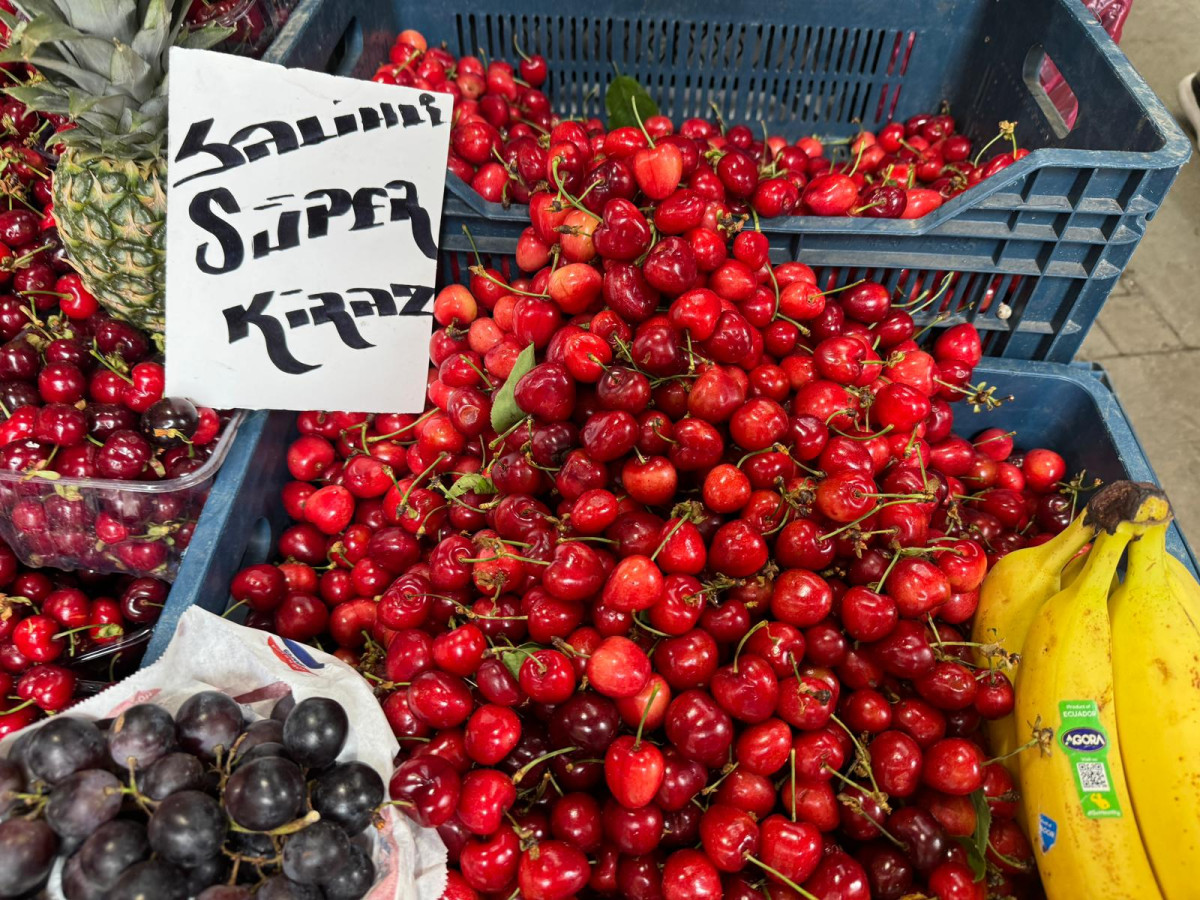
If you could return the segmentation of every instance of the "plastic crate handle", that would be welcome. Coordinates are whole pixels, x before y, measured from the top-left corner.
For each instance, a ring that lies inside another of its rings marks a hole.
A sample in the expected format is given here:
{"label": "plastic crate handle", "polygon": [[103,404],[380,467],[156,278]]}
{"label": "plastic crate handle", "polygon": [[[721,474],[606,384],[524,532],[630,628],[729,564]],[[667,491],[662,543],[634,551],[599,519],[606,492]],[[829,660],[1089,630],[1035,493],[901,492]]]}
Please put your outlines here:
{"label": "plastic crate handle", "polygon": [[[1053,131],[1066,146],[1099,146],[1118,137],[1110,133],[1122,119],[1113,108],[1130,93],[1143,105],[1157,105],[1157,98],[1115,44],[1102,25],[1080,0],[1058,0],[1054,2],[1026,4],[1022,8],[1019,27],[1026,37],[1018,52],[1024,51],[1021,70],[1025,84]],[[1041,62],[1048,56],[1078,100],[1078,116],[1069,128],[1040,81]],[[1002,10],[996,10],[996,23],[1012,29],[1017,23]],[[1149,117],[1148,122],[1164,143],[1169,136],[1160,123]]]}

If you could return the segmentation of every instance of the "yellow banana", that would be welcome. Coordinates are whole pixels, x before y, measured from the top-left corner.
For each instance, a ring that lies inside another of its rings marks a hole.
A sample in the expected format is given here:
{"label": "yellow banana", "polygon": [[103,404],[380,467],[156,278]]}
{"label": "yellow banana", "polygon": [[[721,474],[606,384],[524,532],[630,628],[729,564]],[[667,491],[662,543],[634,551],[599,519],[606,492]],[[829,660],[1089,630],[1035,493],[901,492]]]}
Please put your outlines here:
{"label": "yellow banana", "polygon": [[[1001,559],[989,572],[981,587],[980,600],[972,630],[972,642],[985,645],[999,642],[1008,653],[1019,654],[1035,616],[1044,603],[1060,590],[1063,569],[1073,557],[1094,536],[1094,527],[1085,521],[1086,513],[1081,513],[1063,532],[1044,544],[1015,551]],[[985,731],[994,757],[1004,757],[1018,748],[1016,719],[1010,715],[998,720],[985,722]],[[1002,761],[1015,778],[1017,772],[1016,759],[1009,757]],[[1018,672],[1016,664],[1005,672],[1015,685]],[[975,662],[982,667],[987,667],[990,661],[978,652]]]}
{"label": "yellow banana", "polygon": [[1048,900],[1099,898],[1110,900],[1158,900],[1162,898],[1139,832],[1125,778],[1113,704],[1112,646],[1107,606],[1109,588],[1123,551],[1133,535],[1166,517],[1168,508],[1160,492],[1125,483],[1114,504],[1106,504],[1097,519],[1108,529],[1098,534],[1080,576],[1044,604],[1027,635],[1017,689],[1016,721],[1022,742],[1037,736],[1041,744],[1018,754],[1024,818]]}
{"label": "yellow banana", "polygon": [[1200,896],[1195,869],[1200,859],[1200,680],[1200,622],[1188,608],[1200,594],[1200,588],[1184,567],[1172,567],[1165,546],[1167,524],[1152,528],[1129,546],[1125,583],[1110,596],[1115,707],[1120,749],[1136,819],[1162,894],[1168,900],[1183,900]]}
{"label": "yellow banana", "polygon": [[1166,557],[1168,573],[1182,602],[1194,621],[1200,622],[1200,586],[1188,568],[1179,560],[1168,553]]}

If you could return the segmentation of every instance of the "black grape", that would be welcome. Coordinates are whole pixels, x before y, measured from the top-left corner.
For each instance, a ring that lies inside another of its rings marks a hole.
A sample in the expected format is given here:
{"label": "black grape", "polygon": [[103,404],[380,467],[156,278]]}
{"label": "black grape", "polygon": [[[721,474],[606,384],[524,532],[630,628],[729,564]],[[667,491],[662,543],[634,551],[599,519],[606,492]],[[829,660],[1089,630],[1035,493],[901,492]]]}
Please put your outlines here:
{"label": "black grape", "polygon": [[138,863],[128,869],[119,879],[108,895],[107,900],[186,900],[188,895],[185,876],[179,868],[165,861],[156,859]]}
{"label": "black grape", "polygon": [[358,900],[368,892],[375,880],[375,867],[369,855],[362,848],[351,844],[350,855],[345,863],[332,878],[323,882],[322,887],[326,900]]}
{"label": "black grape", "polygon": [[115,817],[121,809],[123,799],[120,782],[111,772],[98,769],[87,769],[73,774],[62,780],[51,790],[49,800],[45,808],[45,820],[60,837],[85,839],[101,826]]}
{"label": "black grape", "polygon": [[301,813],[305,797],[305,783],[300,768],[294,763],[280,757],[267,757],[255,760],[238,768],[227,781],[224,794],[224,805],[230,816],[241,827],[254,831],[268,831],[279,827],[297,818]]}
{"label": "black grape", "polygon": [[32,773],[38,778],[52,785],[72,774],[83,769],[97,768],[106,764],[108,759],[107,748],[102,733],[91,723],[73,717],[54,717],[44,726],[36,731],[24,757]]}
{"label": "black grape", "polygon": [[181,748],[205,759],[215,759],[217,747],[229,751],[243,727],[243,717],[241,709],[236,702],[226,695],[216,691],[203,691],[192,696],[177,710],[176,723]]}
{"label": "black grape", "polygon": [[348,718],[344,709],[337,701],[323,697],[312,697],[298,703],[285,720],[283,731],[283,743],[294,760],[306,768],[320,768],[332,764],[344,746],[348,732]]}
{"label": "black grape", "polygon": [[384,782],[373,768],[360,762],[349,762],[336,765],[316,779],[312,792],[312,805],[322,818],[339,825],[351,836],[359,834],[369,823],[384,797]]}
{"label": "black grape", "polygon": [[20,895],[39,886],[51,871],[59,841],[48,825],[43,821],[19,818],[0,823],[0,896],[6,897]]}
{"label": "black grape", "polygon": [[296,703],[294,695],[290,692],[276,701],[271,711],[270,718],[281,723],[284,722]]}
{"label": "black grape", "polygon": [[149,766],[145,771],[136,775],[138,787],[147,796],[157,801],[179,791],[200,789],[205,782],[206,768],[196,757],[186,753],[177,752],[168,754]]}
{"label": "black grape", "polygon": [[129,768],[131,758],[137,771],[142,770],[175,748],[177,741],[175,722],[169,713],[159,705],[146,703],[132,706],[116,718],[107,734],[111,758],[120,767]]}
{"label": "black grape", "polygon": [[117,819],[100,826],[84,843],[74,858],[78,858],[83,875],[104,889],[109,889],[126,869],[148,857],[150,848],[143,823],[124,819]]}
{"label": "black grape", "polygon": [[157,855],[179,866],[196,866],[219,853],[227,831],[227,822],[218,802],[207,794],[189,790],[172,794],[162,801],[151,816],[147,828],[147,835],[151,847]]}
{"label": "black grape", "polygon": [[282,857],[283,872],[289,879],[304,884],[319,884],[333,876],[348,859],[350,847],[349,839],[341,828],[330,822],[319,821],[297,833],[290,836],[284,846]]}
{"label": "black grape", "polygon": [[81,871],[80,855],[76,853],[69,858],[64,865],[61,878],[62,890],[68,900],[104,900],[105,894],[105,889]]}
{"label": "black grape", "polygon": [[317,886],[299,884],[291,881],[281,874],[269,879],[260,886],[255,896],[255,900],[323,900],[322,891]]}

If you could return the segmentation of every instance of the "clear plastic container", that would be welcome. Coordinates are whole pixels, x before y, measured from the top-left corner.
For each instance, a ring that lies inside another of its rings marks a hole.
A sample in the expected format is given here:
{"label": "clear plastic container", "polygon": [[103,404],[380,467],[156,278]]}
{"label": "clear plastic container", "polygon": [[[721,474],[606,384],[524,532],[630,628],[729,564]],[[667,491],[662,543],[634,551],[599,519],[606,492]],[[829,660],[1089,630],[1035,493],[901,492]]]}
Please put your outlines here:
{"label": "clear plastic container", "polygon": [[[245,414],[238,410],[226,422],[207,461],[195,471],[176,478],[150,482],[66,477],[51,478],[29,473],[0,471],[0,534],[27,567],[48,566],[65,570],[86,569],[104,573],[125,573],[173,581],[215,477],[232,444]],[[119,542],[105,543],[96,532],[96,519],[103,513],[123,525],[127,535]]]}
{"label": "clear plastic container", "polygon": [[276,4],[270,0],[194,0],[187,14],[187,21],[195,27],[213,23],[234,31],[217,46],[218,51],[244,56],[259,58],[274,39],[282,22],[279,18]]}

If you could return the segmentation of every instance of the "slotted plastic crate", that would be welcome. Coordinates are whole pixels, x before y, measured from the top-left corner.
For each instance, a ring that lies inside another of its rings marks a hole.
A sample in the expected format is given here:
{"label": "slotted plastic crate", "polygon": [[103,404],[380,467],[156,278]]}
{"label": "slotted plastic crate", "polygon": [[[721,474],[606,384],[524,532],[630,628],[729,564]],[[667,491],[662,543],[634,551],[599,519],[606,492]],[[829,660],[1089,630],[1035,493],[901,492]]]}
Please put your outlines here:
{"label": "slotted plastic crate", "polygon": [[[256,412],[243,424],[211,495],[142,663],[151,663],[162,654],[182,613],[194,603],[215,614],[225,610],[232,576],[245,565],[274,560],[275,540],[289,522],[279,495],[288,480],[286,449],[296,435],[293,412]],[[1115,394],[1087,367],[1014,360],[985,360],[975,371],[975,378],[997,386],[999,395],[1013,394],[1014,400],[992,411],[973,414],[965,404],[956,405],[956,432],[968,436],[990,426],[1016,432],[1016,446],[1026,448],[1041,446],[1055,448],[1065,456],[1070,474],[1083,470],[1107,482],[1123,478],[1141,481],[1157,480]],[[1172,525],[1167,549],[1197,573],[1197,560],[1176,525]]]}
{"label": "slotted plastic crate", "polygon": [[[691,115],[711,116],[714,103],[728,123],[762,121],[773,134],[842,136],[937,107],[944,101],[978,146],[994,134],[999,120],[1017,120],[1019,139],[1031,155],[919,220],[794,217],[764,222],[776,262],[797,258],[822,271],[832,287],[873,271],[888,285],[930,282],[942,271],[962,273],[948,300],[946,325],[972,320],[984,334],[987,355],[1061,361],[1072,359],[1191,149],[1186,136],[1101,26],[1078,0],[834,0],[731,2],[620,0],[570,7],[556,0],[479,0],[458,10],[410,0],[303,0],[265,58],[272,62],[370,77],[401,28],[414,28],[454,52],[515,59],[514,37],[526,52],[544,53],[551,67],[546,90],[562,116],[603,116],[604,88],[616,68],[641,80],[676,123]],[[449,176],[440,248],[448,254],[468,251],[465,224],[483,252],[511,253],[528,217],[523,209],[486,202],[460,179]],[[1049,56],[1079,103],[1073,127],[1068,127],[1038,79],[1043,62]]]}

